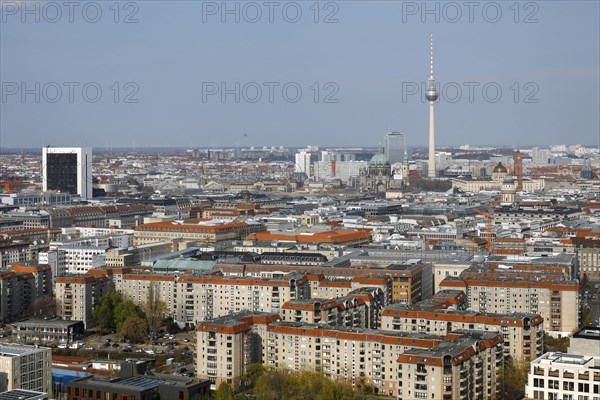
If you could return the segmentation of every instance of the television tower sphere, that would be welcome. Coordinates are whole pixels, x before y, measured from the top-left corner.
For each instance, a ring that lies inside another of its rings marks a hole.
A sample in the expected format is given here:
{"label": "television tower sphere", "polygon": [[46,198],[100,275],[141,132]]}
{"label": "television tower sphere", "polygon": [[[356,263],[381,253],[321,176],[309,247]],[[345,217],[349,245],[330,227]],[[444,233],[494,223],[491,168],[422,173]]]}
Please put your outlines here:
{"label": "television tower sphere", "polygon": [[438,93],[435,87],[435,82],[432,78],[431,80],[430,78],[427,91],[425,92],[425,96],[428,101],[433,102],[437,100],[438,98]]}

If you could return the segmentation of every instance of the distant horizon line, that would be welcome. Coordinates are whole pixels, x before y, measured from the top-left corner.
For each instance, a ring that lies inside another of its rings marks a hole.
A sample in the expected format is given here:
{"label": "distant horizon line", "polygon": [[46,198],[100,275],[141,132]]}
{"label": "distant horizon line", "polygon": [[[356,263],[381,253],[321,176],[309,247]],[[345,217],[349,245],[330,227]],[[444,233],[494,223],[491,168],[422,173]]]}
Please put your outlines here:
{"label": "distant horizon line", "polygon": [[[43,148],[47,147],[56,148],[92,148],[92,150],[100,152],[110,152],[127,150],[132,151],[155,150],[224,150],[247,149],[254,147],[255,150],[270,150],[273,146],[276,151],[281,147],[289,149],[300,149],[315,146],[324,149],[329,149],[333,148],[342,149],[354,149],[358,148],[368,150],[377,149],[381,146],[373,145],[365,146],[358,145],[348,146],[308,144],[299,146],[289,145],[260,145],[238,146],[215,146],[211,147],[169,146],[116,146],[109,148],[105,146],[76,146],[72,145],[62,146],[26,147],[0,147],[0,154],[14,153],[15,152],[41,153]],[[436,150],[450,149],[467,151],[481,149],[515,149],[530,150],[534,147],[546,149],[556,146],[581,146],[587,148],[600,148],[598,145],[580,144],[581,143],[573,144],[558,143],[542,146],[538,144],[532,145],[502,145],[480,144],[474,145],[468,144],[471,149],[459,149],[467,144],[451,145],[440,145],[436,146]],[[412,146],[405,146],[410,149],[428,149],[428,144]]]}

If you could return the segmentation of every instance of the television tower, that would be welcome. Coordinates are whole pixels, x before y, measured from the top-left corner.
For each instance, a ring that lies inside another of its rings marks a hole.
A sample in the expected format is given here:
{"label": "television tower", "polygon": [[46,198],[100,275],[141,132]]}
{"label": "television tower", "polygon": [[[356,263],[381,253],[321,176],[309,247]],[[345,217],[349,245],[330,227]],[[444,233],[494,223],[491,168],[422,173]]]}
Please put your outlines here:
{"label": "television tower", "polygon": [[433,33],[431,33],[430,38],[430,74],[428,82],[428,86],[425,95],[426,98],[429,103],[429,146],[428,169],[428,178],[432,179],[436,177],[435,152],[435,141],[434,118],[434,106],[435,102],[438,98],[438,93],[435,86],[433,62],[434,61],[433,54]]}

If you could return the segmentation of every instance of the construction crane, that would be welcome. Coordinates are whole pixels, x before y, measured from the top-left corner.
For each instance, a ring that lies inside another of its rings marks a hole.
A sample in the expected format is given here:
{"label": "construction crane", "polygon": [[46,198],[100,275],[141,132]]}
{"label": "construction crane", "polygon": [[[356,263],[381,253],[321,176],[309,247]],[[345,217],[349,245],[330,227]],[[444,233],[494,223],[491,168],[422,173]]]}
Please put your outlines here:
{"label": "construction crane", "polygon": [[478,209],[474,209],[475,212],[486,217],[487,220],[486,225],[486,231],[487,249],[488,253],[491,253],[492,247],[492,229],[494,216],[490,213],[489,212]]}

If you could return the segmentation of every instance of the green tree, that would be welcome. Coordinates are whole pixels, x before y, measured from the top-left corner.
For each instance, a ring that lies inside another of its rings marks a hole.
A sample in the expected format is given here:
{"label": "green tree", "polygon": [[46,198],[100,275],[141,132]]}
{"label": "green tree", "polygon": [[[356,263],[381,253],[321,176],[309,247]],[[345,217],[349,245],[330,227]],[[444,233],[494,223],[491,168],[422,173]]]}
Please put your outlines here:
{"label": "green tree", "polygon": [[134,315],[127,318],[121,325],[119,332],[124,338],[131,340],[138,343],[144,342],[147,334],[147,325],[145,319],[136,315]]}
{"label": "green tree", "polygon": [[254,388],[251,392],[257,400],[277,400],[281,399],[292,400],[305,400],[309,399],[320,400],[353,400],[364,399],[365,395],[361,394],[354,390],[351,383],[331,381],[321,374],[313,371],[306,371],[299,373],[292,373],[285,371],[269,369],[265,369],[263,373],[258,379]]}
{"label": "green tree", "polygon": [[217,389],[214,394],[214,399],[217,400],[234,400],[234,392],[232,388],[228,383],[224,382],[222,382]]}
{"label": "green tree", "polygon": [[175,322],[171,316],[167,317],[163,322],[164,323],[166,332],[173,334],[176,333],[180,332],[180,330],[179,325]]}
{"label": "green tree", "polygon": [[123,324],[126,320],[132,317],[141,317],[142,315],[140,309],[133,301],[129,300],[125,300],[117,305],[114,311],[114,323],[118,333],[120,332]]}
{"label": "green tree", "polygon": [[512,400],[520,398],[524,395],[525,386],[527,382],[529,369],[530,364],[510,359],[509,361],[505,362],[503,373],[501,378],[504,397],[507,400]]}
{"label": "green tree", "polygon": [[566,353],[570,344],[570,338],[568,337],[556,338],[552,336],[547,334],[544,331],[544,352],[559,352]]}
{"label": "green tree", "polygon": [[166,313],[166,305],[160,298],[160,293],[155,284],[153,283],[149,286],[148,297],[141,308],[145,316],[149,332],[151,338],[154,339],[163,322],[164,317]]}
{"label": "green tree", "polygon": [[116,328],[115,321],[115,308],[123,301],[122,296],[119,292],[113,291],[112,293],[100,297],[99,301],[92,313],[93,320],[102,332],[114,332]]}
{"label": "green tree", "polygon": [[242,377],[242,381],[243,389],[247,389],[255,386],[259,378],[265,374],[267,370],[263,364],[257,363],[247,365],[244,369],[244,373]]}

